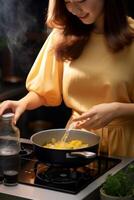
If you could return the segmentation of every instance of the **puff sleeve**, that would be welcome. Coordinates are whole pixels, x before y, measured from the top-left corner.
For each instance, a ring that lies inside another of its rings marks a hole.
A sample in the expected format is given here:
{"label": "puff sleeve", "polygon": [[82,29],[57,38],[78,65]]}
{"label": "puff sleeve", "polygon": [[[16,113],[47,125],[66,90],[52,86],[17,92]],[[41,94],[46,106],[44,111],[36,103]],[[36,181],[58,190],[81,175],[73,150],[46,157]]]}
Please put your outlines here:
{"label": "puff sleeve", "polygon": [[56,39],[57,35],[55,30],[53,30],[48,37],[40,51],[28,75],[26,81],[26,87],[28,91],[33,91],[41,96],[44,100],[44,105],[49,106],[55,106],[60,105],[60,104],[62,100],[62,81],[63,67],[63,63],[59,61],[57,61],[55,56],[54,51],[52,47]]}

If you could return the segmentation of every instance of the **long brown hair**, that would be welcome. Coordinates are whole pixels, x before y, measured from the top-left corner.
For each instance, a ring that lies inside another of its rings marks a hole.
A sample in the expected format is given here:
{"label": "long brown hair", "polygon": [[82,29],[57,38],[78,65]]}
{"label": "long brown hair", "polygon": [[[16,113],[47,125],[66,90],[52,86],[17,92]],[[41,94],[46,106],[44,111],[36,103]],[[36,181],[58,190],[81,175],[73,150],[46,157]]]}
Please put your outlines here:
{"label": "long brown hair", "polygon": [[[47,25],[52,28],[57,28],[61,30],[60,40],[57,44],[55,48],[56,54],[58,59],[65,61],[68,60],[73,60],[79,57],[81,54],[88,40],[89,40],[90,34],[94,27],[94,24],[87,25],[83,23],[75,16],[70,13],[66,8],[64,0],[49,0],[49,5],[47,21]],[[106,38],[108,47],[114,52],[118,52],[126,46],[130,44],[131,44],[133,38],[133,34],[129,26],[128,21],[126,15],[126,11],[123,0],[104,0],[104,34]]]}

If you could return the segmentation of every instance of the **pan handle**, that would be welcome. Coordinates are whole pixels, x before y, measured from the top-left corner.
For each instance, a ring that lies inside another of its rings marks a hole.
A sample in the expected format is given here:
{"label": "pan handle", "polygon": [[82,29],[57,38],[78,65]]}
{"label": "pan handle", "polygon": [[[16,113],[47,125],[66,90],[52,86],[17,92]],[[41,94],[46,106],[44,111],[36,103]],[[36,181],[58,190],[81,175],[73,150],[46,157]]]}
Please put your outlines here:
{"label": "pan handle", "polygon": [[95,158],[96,157],[96,153],[87,151],[82,151],[78,152],[71,152],[70,155],[73,156],[83,157],[88,158]]}

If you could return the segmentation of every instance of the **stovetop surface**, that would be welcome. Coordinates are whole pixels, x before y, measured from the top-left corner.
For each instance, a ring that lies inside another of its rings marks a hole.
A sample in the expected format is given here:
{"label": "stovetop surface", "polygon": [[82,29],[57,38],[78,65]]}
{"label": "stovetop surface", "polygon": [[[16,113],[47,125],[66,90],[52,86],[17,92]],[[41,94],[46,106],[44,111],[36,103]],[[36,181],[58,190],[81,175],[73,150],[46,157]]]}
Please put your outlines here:
{"label": "stovetop surface", "polygon": [[86,187],[88,185],[101,176],[116,165],[121,162],[121,160],[116,158],[106,157],[102,156],[98,156],[95,160],[86,165],[81,167],[71,168],[67,168],[59,166],[52,166],[44,163],[40,163],[37,159],[32,150],[32,145],[26,144],[22,144],[22,148],[23,150],[21,153],[21,165],[18,179],[19,183],[33,186],[34,187],[39,187],[53,190],[72,194],[76,194]]}

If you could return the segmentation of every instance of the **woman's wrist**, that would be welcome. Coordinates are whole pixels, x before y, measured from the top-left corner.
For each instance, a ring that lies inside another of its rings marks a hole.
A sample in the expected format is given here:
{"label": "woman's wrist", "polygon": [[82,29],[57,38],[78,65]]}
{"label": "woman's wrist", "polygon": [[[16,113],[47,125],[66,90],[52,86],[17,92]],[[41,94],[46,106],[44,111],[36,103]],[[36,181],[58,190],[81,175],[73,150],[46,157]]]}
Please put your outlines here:
{"label": "woman's wrist", "polygon": [[117,115],[117,117],[121,117],[134,116],[134,104],[132,103],[127,103],[113,102],[115,111]]}
{"label": "woman's wrist", "polygon": [[20,105],[26,109],[24,110],[27,110],[28,104],[29,103],[27,99],[26,100],[26,96],[24,97],[19,100],[18,101],[19,105]]}
{"label": "woman's wrist", "polygon": [[36,93],[32,91],[30,91],[26,96],[19,100],[19,103],[23,105],[24,106],[26,110],[30,110],[35,109],[43,105],[43,98]]}

